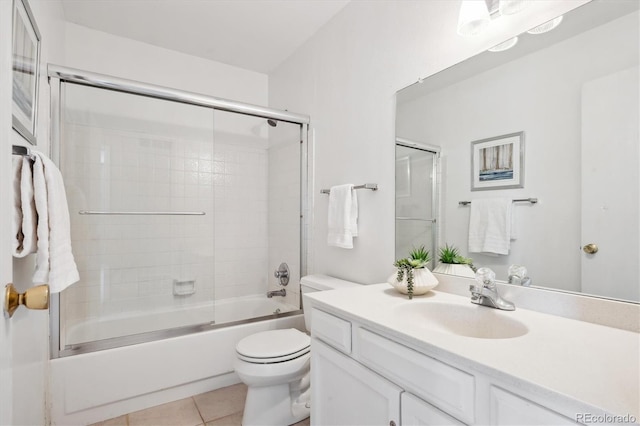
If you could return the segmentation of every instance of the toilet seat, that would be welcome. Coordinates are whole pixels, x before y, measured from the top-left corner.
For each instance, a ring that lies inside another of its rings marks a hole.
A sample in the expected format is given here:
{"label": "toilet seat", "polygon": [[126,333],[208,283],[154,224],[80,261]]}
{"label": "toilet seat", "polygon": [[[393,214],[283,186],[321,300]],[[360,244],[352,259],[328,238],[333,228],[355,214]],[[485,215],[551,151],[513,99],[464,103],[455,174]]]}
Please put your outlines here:
{"label": "toilet seat", "polygon": [[275,330],[271,330],[257,333],[244,338],[236,345],[236,351],[239,359],[247,362],[259,364],[271,364],[283,362],[298,358],[310,352],[310,339],[308,335],[292,328],[293,329]]}

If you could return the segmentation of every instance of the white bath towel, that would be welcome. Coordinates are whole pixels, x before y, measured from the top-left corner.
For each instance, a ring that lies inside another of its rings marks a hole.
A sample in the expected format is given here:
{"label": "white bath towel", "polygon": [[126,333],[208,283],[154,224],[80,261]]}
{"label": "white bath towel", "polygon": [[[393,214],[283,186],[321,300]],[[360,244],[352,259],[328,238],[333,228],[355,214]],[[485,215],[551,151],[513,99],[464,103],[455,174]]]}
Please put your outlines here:
{"label": "white bath towel", "polygon": [[37,248],[36,230],[37,218],[35,208],[32,172],[30,159],[20,156],[14,156],[12,160],[14,176],[13,182],[14,202],[12,226],[12,233],[13,237],[12,248],[12,253],[14,257],[21,258],[36,252]]}
{"label": "white bath towel", "polygon": [[511,199],[503,198],[495,199],[481,199],[473,200],[471,204],[469,231],[469,252],[486,253],[492,253],[501,255],[505,255],[509,254],[511,237],[512,215],[512,207],[513,203]]}
{"label": "white bath towel", "polygon": [[70,232],[70,222],[67,201],[62,176],[53,162],[42,153],[32,150],[35,157],[33,165],[33,181],[37,218],[37,243],[36,270],[33,278],[34,284],[49,283],[51,293],[57,293],[79,280],[79,274],[72,254]]}
{"label": "white bath towel", "polygon": [[330,189],[328,213],[328,236],[327,241],[328,245],[349,249],[353,248],[353,238],[358,235],[357,223],[358,215],[358,207],[356,191],[353,188],[354,184],[346,184],[344,185],[334,186]]}

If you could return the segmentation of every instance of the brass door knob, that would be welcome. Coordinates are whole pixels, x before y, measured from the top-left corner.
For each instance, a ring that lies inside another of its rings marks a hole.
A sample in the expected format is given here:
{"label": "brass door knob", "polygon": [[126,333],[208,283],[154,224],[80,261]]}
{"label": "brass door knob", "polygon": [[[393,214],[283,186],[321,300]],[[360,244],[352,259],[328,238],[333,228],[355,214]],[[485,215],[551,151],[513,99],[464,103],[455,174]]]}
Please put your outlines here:
{"label": "brass door knob", "polygon": [[588,254],[594,254],[598,252],[598,247],[596,244],[592,243],[588,244],[583,247],[583,251]]}
{"label": "brass door knob", "polygon": [[49,285],[45,284],[30,288],[26,292],[21,294],[17,292],[13,284],[6,284],[5,291],[5,299],[4,310],[7,316],[11,317],[17,308],[21,305],[23,305],[29,309],[37,309],[39,310],[48,309],[49,305]]}

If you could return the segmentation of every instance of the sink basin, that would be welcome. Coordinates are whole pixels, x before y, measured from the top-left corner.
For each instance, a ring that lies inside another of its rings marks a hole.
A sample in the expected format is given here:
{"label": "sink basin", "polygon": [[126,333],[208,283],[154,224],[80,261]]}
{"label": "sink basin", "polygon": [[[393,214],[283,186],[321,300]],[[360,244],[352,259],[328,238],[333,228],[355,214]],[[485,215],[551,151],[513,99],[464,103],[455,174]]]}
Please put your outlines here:
{"label": "sink basin", "polygon": [[429,302],[421,303],[408,303],[395,307],[394,316],[410,322],[415,326],[446,334],[483,339],[505,339],[514,338],[525,335],[528,331],[527,325],[509,316],[513,313],[471,304],[465,305],[451,303]]}

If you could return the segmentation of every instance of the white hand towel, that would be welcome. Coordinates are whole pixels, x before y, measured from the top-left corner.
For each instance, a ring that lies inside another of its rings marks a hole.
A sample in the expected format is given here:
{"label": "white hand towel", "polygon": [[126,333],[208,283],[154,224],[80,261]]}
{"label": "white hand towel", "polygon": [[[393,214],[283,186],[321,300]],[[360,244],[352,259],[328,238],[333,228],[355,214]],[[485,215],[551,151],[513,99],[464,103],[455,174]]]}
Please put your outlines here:
{"label": "white hand towel", "polygon": [[354,184],[345,184],[330,188],[328,214],[328,236],[327,241],[328,245],[349,249],[353,248],[353,238],[358,235],[357,225],[358,213],[358,207],[356,191],[353,188]]}
{"label": "white hand towel", "polygon": [[14,203],[12,227],[13,238],[12,251],[14,257],[21,258],[37,251],[37,241],[36,230],[37,218],[35,209],[33,181],[30,158],[13,156],[14,186]]}
{"label": "white hand towel", "polygon": [[62,175],[53,162],[41,153],[31,150],[35,157],[33,168],[33,179],[35,199],[35,205],[38,217],[37,230],[37,245],[36,268],[33,279],[34,283],[49,283],[51,293],[57,293],[79,280],[79,274],[72,254],[70,232],[70,222],[67,202]]}
{"label": "white hand towel", "polygon": [[469,252],[490,253],[505,255],[509,254],[511,237],[512,213],[512,207],[513,203],[511,199],[501,198],[497,199],[481,199],[473,200],[471,204],[469,231]]}

